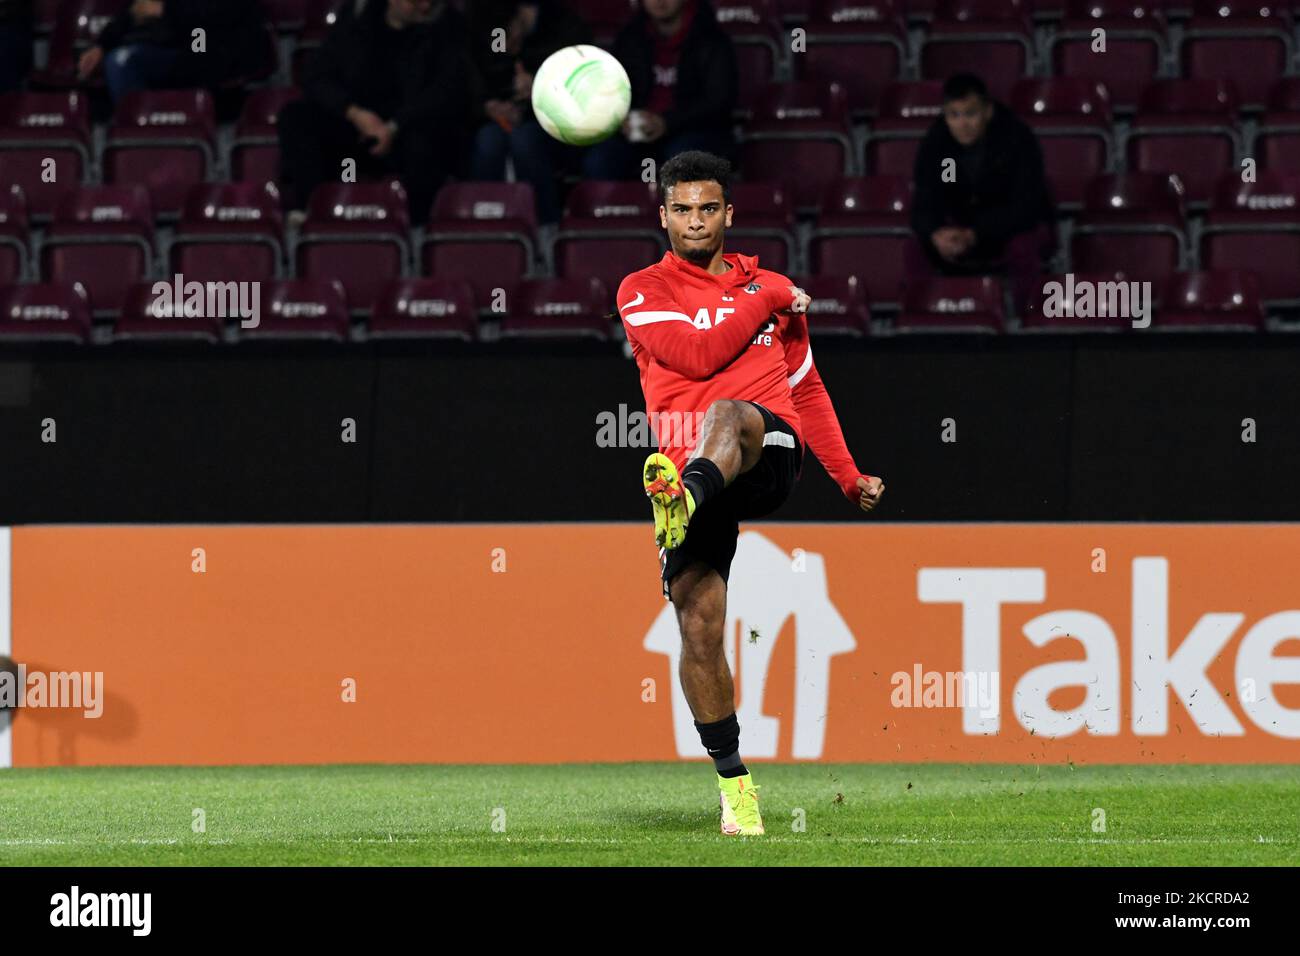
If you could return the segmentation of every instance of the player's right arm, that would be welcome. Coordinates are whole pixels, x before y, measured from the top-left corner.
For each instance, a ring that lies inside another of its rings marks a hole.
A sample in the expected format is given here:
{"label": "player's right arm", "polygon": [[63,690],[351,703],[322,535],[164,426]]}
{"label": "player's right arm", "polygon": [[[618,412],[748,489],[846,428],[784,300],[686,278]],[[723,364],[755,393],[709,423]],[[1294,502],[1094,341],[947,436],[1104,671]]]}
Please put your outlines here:
{"label": "player's right arm", "polygon": [[754,295],[736,296],[734,313],[707,329],[698,329],[662,279],[641,272],[626,277],[620,286],[616,302],[628,339],[638,343],[661,365],[691,379],[706,379],[736,359],[774,312],[789,310],[794,297],[789,288],[765,285]]}

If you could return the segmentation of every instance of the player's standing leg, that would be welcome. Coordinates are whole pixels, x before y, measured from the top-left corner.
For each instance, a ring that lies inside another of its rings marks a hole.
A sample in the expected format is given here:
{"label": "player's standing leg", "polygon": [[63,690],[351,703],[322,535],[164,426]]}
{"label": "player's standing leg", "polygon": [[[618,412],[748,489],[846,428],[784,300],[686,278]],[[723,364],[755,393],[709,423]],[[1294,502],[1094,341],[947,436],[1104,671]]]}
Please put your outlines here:
{"label": "player's standing leg", "polygon": [[[757,790],[739,752],[739,726],[735,712],[734,682],[727,663],[724,645],[727,584],[717,570],[702,561],[692,561],[672,577],[668,584],[682,639],[679,678],[704,747],[714,761],[719,783],[723,833],[730,835],[758,835],[764,832],[758,807]],[[681,538],[673,536],[671,548],[684,543],[687,519],[721,493],[738,476],[753,468],[762,456],[765,420],[754,404],[738,401],[717,401],[707,411],[696,450],[678,482],[670,460],[660,455],[669,470],[666,476],[681,491],[673,500],[680,520]],[[660,508],[656,505],[656,529],[661,527]],[[677,529],[673,521],[665,517],[661,525]],[[735,521],[730,521],[730,535],[734,543]],[[712,507],[726,507],[725,501]],[[660,486],[658,496],[666,495]]]}

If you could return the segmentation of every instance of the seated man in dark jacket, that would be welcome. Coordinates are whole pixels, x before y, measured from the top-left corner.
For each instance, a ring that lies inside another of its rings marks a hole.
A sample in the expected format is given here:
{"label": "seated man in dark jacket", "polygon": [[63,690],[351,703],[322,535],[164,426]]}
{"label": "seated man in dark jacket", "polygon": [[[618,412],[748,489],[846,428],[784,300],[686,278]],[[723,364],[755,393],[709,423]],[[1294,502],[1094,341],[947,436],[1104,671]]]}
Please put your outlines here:
{"label": "seated man in dark jacket", "polygon": [[641,0],[641,9],[618,34],[612,52],[627,71],[631,86],[631,111],[620,132],[589,150],[582,165],[586,179],[639,178],[641,161],[648,155],[661,164],[681,151],[702,150],[730,158],[734,150],[731,115],[737,101],[738,75],[732,40],[719,25],[710,0]]}
{"label": "seated man in dark jacket", "polygon": [[133,90],[168,88],[210,87],[267,73],[274,65],[274,51],[265,29],[265,15],[259,0],[135,0],[102,29],[95,45],[85,50],[78,63],[78,77],[84,81],[103,63],[106,83],[114,100]]}
{"label": "seated man in dark jacket", "polygon": [[473,88],[464,17],[445,0],[349,0],[341,9],[321,48],[307,64],[303,99],[287,104],[278,117],[283,197],[287,210],[302,210],[316,185],[341,181],[343,160],[356,159],[358,173],[373,176],[396,174],[406,190],[413,223],[425,221],[437,190],[456,167],[468,137]]}
{"label": "seated man in dark jacket", "polygon": [[1046,183],[1042,153],[1032,130],[1001,104],[990,99],[982,81],[971,74],[957,74],[944,82],[944,113],[928,131],[918,149],[914,170],[915,183],[911,219],[917,242],[908,244],[906,270],[910,276],[1008,274],[1018,307],[1022,309],[1042,270],[1042,258],[1054,245],[1052,200]]}
{"label": "seated man in dark jacket", "polygon": [[[473,150],[470,175],[474,180],[503,181],[507,156],[512,157],[517,181],[530,183],[534,189],[540,223],[555,223],[560,217],[559,192],[555,177],[557,163],[577,153],[545,133],[531,111],[531,88],[534,75],[549,55],[566,46],[594,43],[587,23],[568,9],[562,0],[478,0],[470,9],[472,48],[482,78],[483,96]],[[506,25],[506,50],[497,53],[492,42],[492,32]]]}

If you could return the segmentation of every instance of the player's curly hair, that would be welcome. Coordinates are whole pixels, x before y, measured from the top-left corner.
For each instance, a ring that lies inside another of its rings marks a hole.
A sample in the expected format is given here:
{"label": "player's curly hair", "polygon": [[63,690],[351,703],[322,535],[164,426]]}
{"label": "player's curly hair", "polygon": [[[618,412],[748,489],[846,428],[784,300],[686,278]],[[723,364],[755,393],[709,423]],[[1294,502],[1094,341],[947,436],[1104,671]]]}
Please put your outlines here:
{"label": "player's curly hair", "polygon": [[721,186],[725,203],[730,203],[733,172],[730,162],[723,157],[701,150],[691,150],[679,153],[663,164],[659,171],[658,181],[660,201],[666,204],[666,193],[669,188],[681,182],[716,181]]}

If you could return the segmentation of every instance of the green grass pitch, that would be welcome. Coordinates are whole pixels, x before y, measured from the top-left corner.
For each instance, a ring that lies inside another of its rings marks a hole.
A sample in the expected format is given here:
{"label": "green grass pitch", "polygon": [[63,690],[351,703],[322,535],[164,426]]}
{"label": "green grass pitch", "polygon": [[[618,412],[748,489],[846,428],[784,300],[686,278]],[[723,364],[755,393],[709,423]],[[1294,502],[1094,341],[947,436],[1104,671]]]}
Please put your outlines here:
{"label": "green grass pitch", "polygon": [[[85,768],[0,771],[0,865],[1295,865],[1300,863],[1300,766],[1113,766],[753,764],[768,835],[729,839],[718,834],[717,790],[711,767],[703,763],[585,765],[378,766],[188,768]],[[1105,813],[1105,832],[1094,832],[1097,808]],[[194,832],[195,809],[202,809],[205,832]]]}

